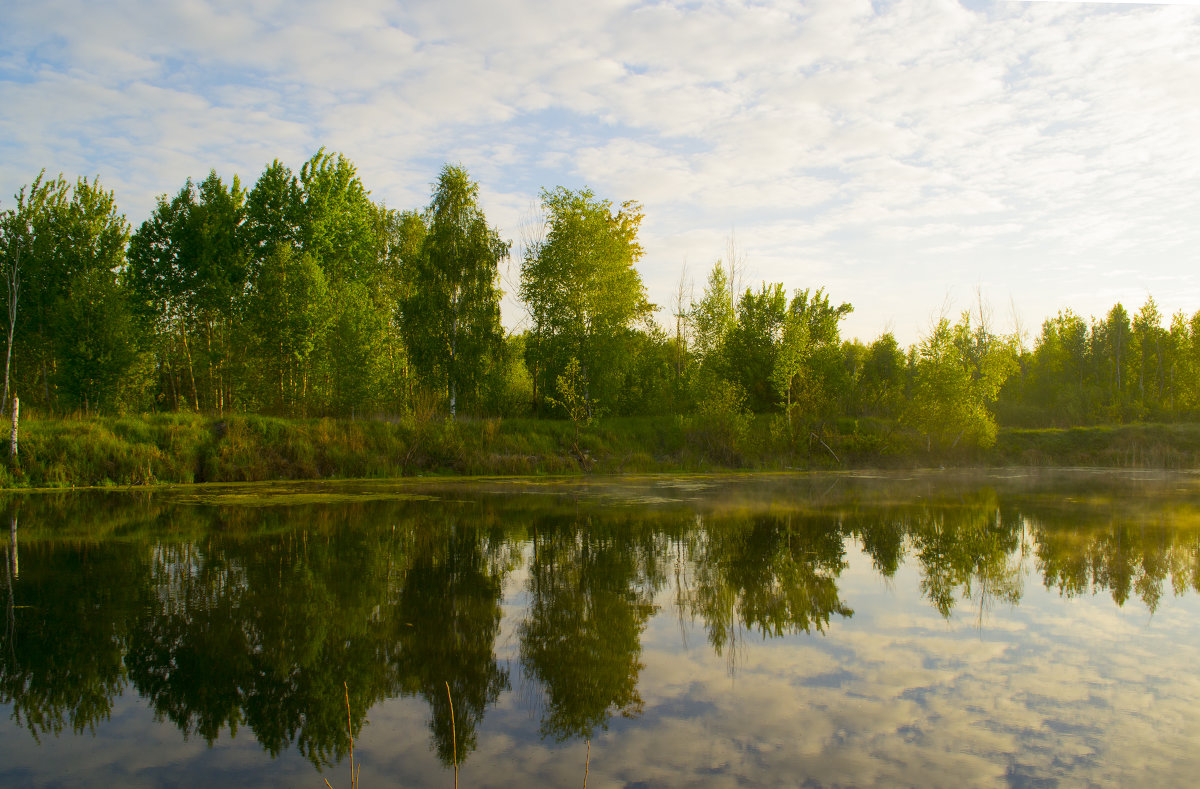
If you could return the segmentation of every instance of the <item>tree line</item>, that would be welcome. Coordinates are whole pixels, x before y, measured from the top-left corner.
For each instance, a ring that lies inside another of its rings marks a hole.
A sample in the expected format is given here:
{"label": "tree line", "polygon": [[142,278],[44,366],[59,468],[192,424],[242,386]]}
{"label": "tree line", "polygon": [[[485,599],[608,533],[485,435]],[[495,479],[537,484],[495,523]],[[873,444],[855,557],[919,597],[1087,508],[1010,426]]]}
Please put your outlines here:
{"label": "tree line", "polygon": [[632,200],[617,205],[585,188],[542,190],[543,223],[521,247],[519,297],[529,316],[520,329],[505,331],[500,320],[500,266],[514,251],[483,215],[477,185],[461,166],[444,165],[423,210],[396,210],[373,200],[351,161],[322,149],[295,171],[276,159],[249,189],[235,175],[227,184],[216,172],[159,198],[151,217],[134,230],[98,180],[36,177],[0,215],[0,267],[7,318],[4,404],[14,392],[40,413],[106,413],[184,410],[208,413],[252,412],[288,416],[406,415],[565,416],[584,422],[603,416],[679,414],[705,423],[717,445],[742,431],[752,415],[770,414],[777,433],[794,441],[818,441],[858,419],[879,420],[918,434],[929,447],[992,443],[998,425],[1051,426],[1191,418],[1200,412],[1200,314],[1163,316],[1151,298],[1132,316],[1119,303],[1102,319],[1086,320],[1068,310],[1046,320],[1030,348],[1021,334],[994,331],[985,308],[940,320],[908,350],[888,332],[869,343],[841,338],[839,326],[852,307],[817,288],[788,292],[780,282],[744,289],[735,249],[714,265],[697,299],[680,286],[667,327],[657,322],[639,273],[641,206]]}

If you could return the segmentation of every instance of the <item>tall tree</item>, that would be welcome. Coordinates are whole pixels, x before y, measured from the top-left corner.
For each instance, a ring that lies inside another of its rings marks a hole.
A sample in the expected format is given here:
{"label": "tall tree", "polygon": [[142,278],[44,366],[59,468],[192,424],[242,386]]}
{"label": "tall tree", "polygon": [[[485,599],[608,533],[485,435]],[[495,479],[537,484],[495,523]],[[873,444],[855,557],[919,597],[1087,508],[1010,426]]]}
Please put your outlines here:
{"label": "tall tree", "polygon": [[535,358],[539,392],[549,392],[571,358],[578,359],[588,403],[615,401],[625,366],[618,337],[649,317],[653,309],[635,265],[644,251],[636,238],[643,216],[640,205],[628,200],[616,212],[610,200],[599,200],[589,188],[573,191],[560,187],[542,192],[542,205],[547,217],[548,230],[543,241],[528,246],[522,266],[520,295],[528,307],[534,324],[534,342],[529,351]]}
{"label": "tall tree", "polygon": [[321,343],[333,318],[328,287],[324,272],[311,255],[296,253],[290,245],[274,247],[258,268],[252,289],[246,300],[246,327],[250,340],[248,349],[254,361],[251,380],[255,407],[285,414],[305,414],[310,404],[309,387],[313,354]]}
{"label": "tall tree", "polygon": [[[10,336],[13,340],[18,383],[23,396],[47,409],[108,407],[117,405],[116,392],[132,383],[126,375],[137,354],[137,337],[129,320],[129,306],[116,278],[124,263],[130,228],[118,210],[112,191],[105,191],[99,183],[81,177],[72,188],[61,176],[49,181],[42,175],[17,195],[17,207],[4,215],[2,249],[6,271],[19,275],[19,293],[10,292]],[[16,312],[14,295],[20,295],[21,312]]]}
{"label": "tall tree", "polygon": [[488,224],[478,201],[478,186],[461,166],[445,165],[442,170],[425,217],[427,228],[419,254],[414,257],[411,272],[411,290],[403,304],[403,328],[413,361],[421,375],[446,391],[451,415],[455,415],[460,397],[471,407],[476,407],[486,376],[495,371],[502,354],[503,336],[500,323],[499,261],[507,256],[510,246]]}
{"label": "tall tree", "polygon": [[[784,400],[790,430],[795,428],[795,416],[801,416],[807,429],[811,429],[819,423],[832,417],[837,409],[846,405],[850,387],[850,375],[844,364],[840,343],[839,323],[853,309],[849,303],[833,306],[822,288],[814,292],[805,289],[796,291],[788,309],[780,337],[776,361],[770,377]],[[793,404],[799,413],[793,416]]]}
{"label": "tall tree", "polygon": [[781,283],[763,283],[757,294],[748,288],[738,302],[736,322],[729,332],[723,346],[724,363],[730,379],[739,384],[749,397],[749,406],[753,412],[771,411],[779,401],[779,395],[772,383],[771,377],[775,367],[788,310],[787,295]]}
{"label": "tall tree", "polygon": [[965,314],[953,327],[947,318],[942,318],[930,334],[925,337],[913,353],[913,387],[902,419],[926,436],[929,447],[935,442],[943,447],[954,448],[962,442],[987,447],[996,441],[997,425],[991,409],[1005,381],[1016,368],[1013,340],[992,335],[984,322],[972,328],[969,314]]}
{"label": "tall tree", "polygon": [[162,368],[173,378],[175,389],[188,389],[192,405],[198,410],[224,411],[232,407],[238,357],[234,346],[237,315],[250,275],[251,254],[242,228],[246,215],[246,193],[236,175],[227,188],[215,171],[197,186],[190,179],[172,200],[162,195],[153,214],[134,235],[129,244],[129,264],[124,275],[148,321],[165,341],[160,346]]}
{"label": "tall tree", "polygon": [[378,272],[379,256],[379,239],[376,229],[376,209],[354,166],[343,155],[327,152],[322,148],[302,166],[298,181],[300,205],[298,211],[300,248],[318,259],[331,283],[338,284],[343,280],[360,281],[374,276]]}
{"label": "tall tree", "polygon": [[1110,311],[1104,320],[1093,324],[1091,335],[1092,339],[1092,356],[1098,367],[1097,378],[1101,381],[1105,395],[1105,418],[1116,421],[1124,421],[1130,418],[1134,410],[1130,395],[1130,349],[1132,342],[1132,333],[1128,313],[1119,302]]}
{"label": "tall tree", "polygon": [[736,320],[735,305],[731,292],[731,285],[723,265],[719,260],[710,272],[703,295],[700,301],[692,306],[689,316],[693,331],[695,352],[701,364],[711,364],[719,358],[718,351]]}

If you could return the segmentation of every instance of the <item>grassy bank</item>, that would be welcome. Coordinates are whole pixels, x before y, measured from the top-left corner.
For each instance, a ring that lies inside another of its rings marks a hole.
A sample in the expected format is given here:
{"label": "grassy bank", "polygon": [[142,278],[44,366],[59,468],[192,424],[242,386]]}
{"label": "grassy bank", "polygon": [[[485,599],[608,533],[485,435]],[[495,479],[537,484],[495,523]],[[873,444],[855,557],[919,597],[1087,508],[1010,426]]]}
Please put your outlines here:
{"label": "grassy bank", "polygon": [[529,475],[578,473],[685,472],[736,469],[774,470],[949,465],[1091,466],[1173,468],[1200,468],[1200,424],[1140,425],[1049,430],[1004,430],[995,446],[985,451],[959,448],[929,452],[920,440],[885,423],[847,422],[825,437],[791,435],[777,418],[762,417],[735,425],[716,425],[678,417],[609,419],[576,433],[570,422],[551,420],[462,419],[458,421],[283,419],[250,415],[219,417],[160,413],[151,416],[29,419],[21,424],[19,459],[0,466],[0,487],[120,486],[165,483],[260,481],[276,479],[381,478],[425,474],[460,475]]}

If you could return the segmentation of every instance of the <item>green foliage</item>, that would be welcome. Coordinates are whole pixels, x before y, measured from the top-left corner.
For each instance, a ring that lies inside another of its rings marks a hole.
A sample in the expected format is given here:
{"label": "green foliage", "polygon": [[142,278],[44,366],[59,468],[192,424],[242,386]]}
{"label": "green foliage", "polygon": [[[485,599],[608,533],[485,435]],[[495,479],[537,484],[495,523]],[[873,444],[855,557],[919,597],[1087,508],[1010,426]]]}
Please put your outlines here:
{"label": "green foliage", "polygon": [[572,358],[562,373],[557,377],[556,386],[557,398],[547,397],[548,402],[555,408],[560,408],[576,427],[587,426],[593,422],[600,403],[585,396],[585,384],[578,359]]}
{"label": "green foliage", "polygon": [[[379,258],[379,240],[376,230],[376,208],[352,164],[343,155],[331,153],[322,148],[301,169],[296,190],[289,192],[300,200],[299,206],[287,209],[299,218],[298,236],[300,249],[313,255],[320,263],[331,283],[369,279],[377,273]],[[272,174],[272,185],[278,176]]]}
{"label": "green foliage", "polygon": [[689,314],[696,357],[701,365],[721,367],[722,359],[719,352],[736,321],[734,298],[729,280],[722,264],[718,261],[710,273],[701,301],[693,305]]}
{"label": "green foliage", "polygon": [[402,306],[406,341],[419,374],[428,382],[436,381],[447,390],[451,416],[456,413],[460,396],[467,411],[480,411],[490,378],[502,374],[503,335],[500,323],[498,276],[499,261],[508,255],[509,246],[488,223],[478,203],[478,187],[461,167],[444,166],[425,216],[426,230],[419,253],[411,259],[411,291]]}
{"label": "green foliage", "polygon": [[228,189],[214,171],[197,187],[190,179],[170,202],[160,195],[155,211],[130,239],[128,263],[122,275],[147,329],[170,341],[157,343],[161,365],[172,380],[173,392],[188,390],[186,397],[197,410],[222,410],[232,406],[234,397],[235,333],[239,303],[250,277],[251,257],[241,228],[246,218],[246,195],[236,175]]}
{"label": "green foliage", "polygon": [[722,349],[725,369],[730,379],[738,384],[746,394],[750,409],[755,412],[773,411],[779,399],[771,378],[775,365],[788,307],[786,293],[781,283],[763,284],[757,294],[748,288],[739,300],[736,322],[729,331]]}
{"label": "green foliage", "polygon": [[[372,201],[352,162],[322,148],[295,173],[277,160],[266,167],[250,192],[214,173],[161,198],[133,237],[111,194],[92,181],[36,178],[0,216],[0,273],[11,315],[9,383],[28,408],[46,414],[80,411],[116,414],[156,409],[214,414],[265,413],[281,416],[385,416],[410,420],[428,404],[476,417],[550,415],[562,400],[561,377],[591,416],[600,402],[611,416],[688,415],[689,462],[788,464],[824,457],[896,455],[920,444],[935,457],[965,459],[995,440],[999,425],[1060,427],[1200,418],[1200,313],[1164,316],[1151,298],[1132,316],[1120,303],[1102,317],[1086,320],[1067,310],[1045,322],[1032,350],[969,320],[942,323],[906,353],[889,333],[868,344],[838,336],[850,304],[833,304],[822,288],[786,292],[782,282],[734,293],[737,266],[714,265],[699,301],[687,305],[681,280],[671,337],[654,321],[639,272],[642,208],[632,200],[617,206],[585,189],[542,190],[546,236],[526,246],[519,286],[532,326],[505,339],[500,322],[499,263],[510,251],[479,208],[479,189],[460,166],[444,166],[424,212],[397,211]],[[440,468],[493,468],[459,443],[469,430],[415,440],[402,454]],[[659,462],[645,447],[624,453],[623,465]],[[501,467],[542,468],[544,459],[512,456]],[[308,475],[322,473],[313,453],[298,462]],[[582,443],[604,441],[595,431]]]}
{"label": "green foliage", "polygon": [[952,327],[946,318],[941,319],[930,334],[922,341],[912,355],[913,383],[903,420],[926,437],[927,447],[955,448],[962,442],[971,446],[987,447],[995,442],[997,427],[991,408],[1006,380],[1016,369],[1015,349],[1012,340],[994,336],[982,324],[972,329],[969,315],[964,314],[960,322]]}
{"label": "green foliage", "polygon": [[138,400],[137,391],[130,391],[131,373],[138,361],[140,336],[116,273],[124,266],[129,227],[117,209],[113,193],[81,177],[72,189],[61,177],[47,182],[42,175],[17,195],[17,206],[0,217],[0,250],[6,275],[16,270],[20,286],[12,335],[14,379],[12,388],[28,406],[65,410],[121,407],[125,402]]}
{"label": "green foliage", "polygon": [[819,434],[825,422],[833,418],[844,409],[849,398],[850,376],[843,363],[838,324],[853,309],[847,302],[833,308],[822,288],[813,293],[806,289],[796,292],[786,314],[778,345],[776,360],[771,376],[777,394],[784,400],[787,425],[793,437],[798,433]]}
{"label": "green foliage", "polygon": [[253,288],[247,296],[245,325],[254,362],[251,366],[255,407],[280,414],[305,412],[309,404],[309,389],[313,355],[333,321],[332,302],[324,272],[311,255],[297,254],[291,246],[281,245],[272,248],[258,269]]}
{"label": "green foliage", "polygon": [[711,462],[735,467],[740,464],[742,448],[749,431],[751,418],[746,409],[746,394],[737,383],[711,376],[704,379],[694,414],[688,420],[688,441],[692,447]]}
{"label": "green foliage", "polygon": [[856,375],[854,387],[854,413],[879,417],[894,417],[900,413],[903,405],[906,381],[906,358],[892,333],[886,333],[872,343],[866,349]]}
{"label": "green foliage", "polygon": [[639,204],[628,200],[614,213],[611,201],[597,199],[589,189],[574,191],[561,188],[542,191],[542,205],[547,215],[548,231],[543,242],[528,246],[522,266],[520,295],[528,307],[533,323],[534,341],[527,346],[538,390],[544,396],[571,358],[579,360],[585,398],[616,403],[629,368],[621,340],[637,324],[647,319],[652,311],[635,265],[643,253],[636,236],[643,217]]}

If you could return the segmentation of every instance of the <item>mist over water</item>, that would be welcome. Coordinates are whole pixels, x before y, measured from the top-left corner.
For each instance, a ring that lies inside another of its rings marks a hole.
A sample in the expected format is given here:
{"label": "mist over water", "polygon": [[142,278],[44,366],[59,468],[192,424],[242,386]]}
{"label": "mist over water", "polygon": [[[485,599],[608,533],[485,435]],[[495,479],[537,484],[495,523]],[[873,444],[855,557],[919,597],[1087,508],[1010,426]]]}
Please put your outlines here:
{"label": "mist over water", "polygon": [[3,503],[18,538],[4,541],[5,626],[0,634],[0,779],[3,785],[321,785],[348,781],[347,689],[363,786],[450,785],[456,761],[465,786],[581,784],[590,744],[589,785],[924,785],[1187,784],[1199,765],[1189,734],[1200,720],[1200,603],[1200,479],[1194,474],[1066,472],[931,473],[256,485],[16,496]]}

